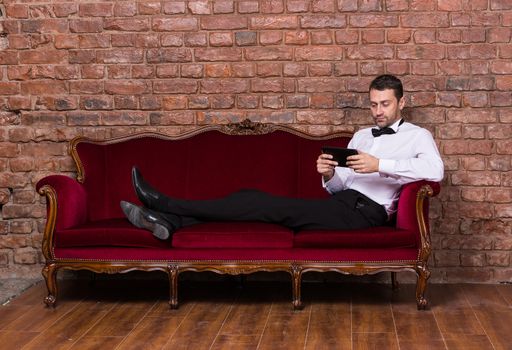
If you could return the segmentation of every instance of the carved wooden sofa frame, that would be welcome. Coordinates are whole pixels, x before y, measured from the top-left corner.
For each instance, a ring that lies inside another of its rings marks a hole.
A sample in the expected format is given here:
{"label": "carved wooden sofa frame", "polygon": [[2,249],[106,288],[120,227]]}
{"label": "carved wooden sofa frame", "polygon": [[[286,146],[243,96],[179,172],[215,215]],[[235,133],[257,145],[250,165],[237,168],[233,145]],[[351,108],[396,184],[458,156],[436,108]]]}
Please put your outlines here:
{"label": "carved wooden sofa frame", "polygon": [[[44,300],[47,306],[55,306],[58,294],[57,275],[58,270],[87,270],[97,273],[113,274],[134,271],[162,271],[168,275],[170,290],[170,298],[169,303],[172,308],[178,308],[178,278],[180,273],[187,271],[201,272],[208,271],[220,274],[239,275],[262,271],[271,272],[283,271],[291,274],[293,307],[297,309],[302,308],[301,293],[302,274],[310,271],[323,272],[332,271],[344,274],[359,275],[374,274],[382,272],[391,272],[393,288],[397,287],[396,272],[409,271],[415,272],[417,276],[416,299],[418,309],[425,309],[427,305],[425,291],[430,274],[428,262],[431,251],[431,242],[427,218],[429,198],[439,193],[438,183],[425,182],[418,184],[415,207],[416,216],[421,238],[417,259],[401,261],[376,262],[366,261],[347,262],[341,261],[332,262],[290,261],[195,261],[166,260],[158,261],[92,261],[76,259],[57,258],[54,251],[55,243],[54,233],[57,216],[58,199],[55,189],[43,181],[38,186],[38,193],[46,197],[47,207],[47,218],[42,245],[42,251],[46,261],[42,273],[45,279],[48,293]],[[240,123],[224,125],[207,126],[176,136],[157,135],[159,137],[171,140],[185,139],[206,131],[216,130],[229,135],[254,135],[270,133],[279,129],[305,138],[326,139],[337,136],[351,136],[343,134],[336,134],[325,136],[312,136],[284,126],[272,124],[253,123],[247,120]],[[77,143],[83,141],[81,136],[70,141],[69,152],[77,165],[77,181],[81,183],[84,179],[83,169],[76,151]],[[132,136],[104,141],[90,141],[100,144],[119,142]]]}

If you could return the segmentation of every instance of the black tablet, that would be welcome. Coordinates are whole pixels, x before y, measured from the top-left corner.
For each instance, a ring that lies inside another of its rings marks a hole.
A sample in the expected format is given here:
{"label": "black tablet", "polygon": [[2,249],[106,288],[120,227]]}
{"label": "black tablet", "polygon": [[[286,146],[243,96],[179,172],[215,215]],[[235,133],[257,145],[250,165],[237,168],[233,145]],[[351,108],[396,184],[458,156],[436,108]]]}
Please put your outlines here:
{"label": "black tablet", "polygon": [[333,156],[333,160],[337,162],[339,166],[343,167],[347,167],[347,157],[351,156],[352,155],[357,155],[358,153],[356,149],[344,148],[336,147],[332,147],[324,146],[326,147],[322,147],[322,152],[325,154],[329,154]]}

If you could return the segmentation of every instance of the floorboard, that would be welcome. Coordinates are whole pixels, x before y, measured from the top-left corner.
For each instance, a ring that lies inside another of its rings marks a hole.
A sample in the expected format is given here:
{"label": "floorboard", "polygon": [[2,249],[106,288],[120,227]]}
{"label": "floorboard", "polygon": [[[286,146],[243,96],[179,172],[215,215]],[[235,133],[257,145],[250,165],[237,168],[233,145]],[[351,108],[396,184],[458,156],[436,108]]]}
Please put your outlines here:
{"label": "floorboard", "polygon": [[425,311],[417,311],[415,297],[415,286],[405,284],[394,292],[389,285],[380,284],[328,283],[304,283],[303,294],[304,309],[292,310],[290,284],[281,282],[255,282],[239,283],[243,280],[227,278],[212,282],[187,281],[180,285],[180,304],[177,310],[169,309],[167,281],[137,280],[102,277],[92,284],[82,281],[59,281],[60,294],[56,308],[45,307],[42,301],[46,294],[46,285],[39,283],[0,308],[0,347],[7,349],[122,349],[195,349],[252,349],[257,350],[294,349],[345,349],[349,350],[370,349],[406,349],[491,350],[511,349],[512,339],[512,286],[464,284],[430,285],[427,291],[430,308]]}

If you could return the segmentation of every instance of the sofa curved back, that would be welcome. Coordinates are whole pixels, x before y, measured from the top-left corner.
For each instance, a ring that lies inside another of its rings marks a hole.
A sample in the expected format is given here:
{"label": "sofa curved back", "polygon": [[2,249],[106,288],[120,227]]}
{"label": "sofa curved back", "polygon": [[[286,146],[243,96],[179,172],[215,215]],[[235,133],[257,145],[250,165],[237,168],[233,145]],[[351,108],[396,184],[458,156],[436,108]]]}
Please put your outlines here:
{"label": "sofa curved back", "polygon": [[316,161],[323,145],[346,147],[351,135],[337,135],[331,138],[323,137],[302,137],[296,134],[281,130],[265,134],[251,135],[229,135],[214,129],[185,138],[175,139],[157,134],[143,134],[103,142],[81,139],[74,145],[78,164],[83,167],[83,186],[88,195],[87,214],[89,221],[123,217],[119,204],[121,200],[139,203],[133,190],[131,182],[131,169],[134,165],[139,168],[145,179],[156,188],[171,196],[190,199],[208,199],[226,195],[239,189],[250,188],[262,190],[278,195],[306,198],[320,198],[328,196],[321,185],[321,180],[316,170]]}

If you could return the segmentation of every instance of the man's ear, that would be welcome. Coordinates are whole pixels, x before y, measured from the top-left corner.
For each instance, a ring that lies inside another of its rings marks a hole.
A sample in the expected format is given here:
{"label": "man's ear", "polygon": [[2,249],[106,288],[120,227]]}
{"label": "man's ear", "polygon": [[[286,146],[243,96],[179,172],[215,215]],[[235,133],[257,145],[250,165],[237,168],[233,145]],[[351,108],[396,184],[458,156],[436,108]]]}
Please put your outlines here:
{"label": "man's ear", "polygon": [[402,96],[399,101],[399,104],[398,105],[400,110],[402,110],[404,108],[405,104],[405,98],[406,97]]}

